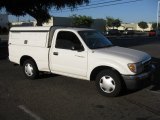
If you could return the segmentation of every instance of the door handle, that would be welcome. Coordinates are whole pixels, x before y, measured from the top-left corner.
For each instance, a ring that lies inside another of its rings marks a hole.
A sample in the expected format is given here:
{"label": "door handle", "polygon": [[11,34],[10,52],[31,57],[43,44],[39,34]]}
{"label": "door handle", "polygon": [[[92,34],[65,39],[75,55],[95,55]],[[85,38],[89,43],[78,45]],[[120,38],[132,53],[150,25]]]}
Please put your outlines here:
{"label": "door handle", "polygon": [[53,55],[58,55],[58,52],[53,52]]}
{"label": "door handle", "polygon": [[79,55],[75,55],[76,57],[85,58],[84,56]]}
{"label": "door handle", "polygon": [[28,44],[28,40],[24,40],[24,44]]}

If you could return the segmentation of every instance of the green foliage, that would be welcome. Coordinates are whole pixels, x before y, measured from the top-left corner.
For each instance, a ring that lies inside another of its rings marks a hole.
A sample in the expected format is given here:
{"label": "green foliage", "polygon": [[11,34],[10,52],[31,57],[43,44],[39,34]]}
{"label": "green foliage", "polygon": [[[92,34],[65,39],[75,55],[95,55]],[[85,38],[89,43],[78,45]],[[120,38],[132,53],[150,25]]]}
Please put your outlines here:
{"label": "green foliage", "polygon": [[144,30],[144,29],[148,28],[148,24],[146,22],[142,21],[138,23],[138,26]]}
{"label": "green foliage", "polygon": [[109,27],[113,27],[114,18],[108,17],[107,18],[106,25]]}
{"label": "green foliage", "polygon": [[10,29],[12,25],[9,21],[8,24],[7,24],[9,29]]}
{"label": "green foliage", "polygon": [[121,20],[112,18],[113,17],[107,17],[106,26],[109,27],[113,27],[114,30],[114,27],[118,27],[117,28],[121,26]]}
{"label": "green foliage", "polygon": [[93,19],[89,16],[82,16],[80,15],[76,16],[78,15],[74,15],[70,17],[73,19],[73,25],[76,27],[91,27],[92,23],[93,23]]}
{"label": "green foliage", "polygon": [[19,16],[23,16],[27,14],[28,14],[37,20],[37,25],[42,25],[42,23],[47,22],[50,18],[49,10],[53,7],[58,10],[63,8],[68,7],[72,9],[76,8],[79,5],[85,4],[89,3],[89,0],[24,0],[0,0],[0,9],[5,8],[7,12],[13,15]]}
{"label": "green foliage", "polygon": [[[157,23],[153,23],[152,26],[153,30],[156,30],[157,28]],[[158,29],[160,29],[160,22],[158,25]]]}
{"label": "green foliage", "polygon": [[113,21],[113,26],[118,27],[122,26],[121,25],[121,21],[119,19],[115,19],[114,23]]}

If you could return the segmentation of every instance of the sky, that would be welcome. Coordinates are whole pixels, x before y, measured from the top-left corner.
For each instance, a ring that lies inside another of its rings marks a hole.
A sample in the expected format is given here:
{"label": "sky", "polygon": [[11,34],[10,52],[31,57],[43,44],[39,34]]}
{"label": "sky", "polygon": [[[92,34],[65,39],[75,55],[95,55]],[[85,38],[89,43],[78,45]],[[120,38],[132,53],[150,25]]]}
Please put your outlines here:
{"label": "sky", "polygon": [[[50,11],[51,16],[55,16],[64,17],[72,16],[73,14],[90,16],[95,19],[98,18],[103,18],[105,19],[107,17],[119,18],[122,22],[127,23],[137,23],[141,21],[150,22],[156,22],[157,18],[157,9],[158,1],[160,1],[160,0],[90,0],[90,4],[89,2],[88,6],[84,5],[83,6],[79,6],[73,11],[69,10],[71,9],[65,8],[63,9],[58,11],[53,8]],[[21,21],[25,21],[32,20],[34,19],[28,15],[23,17],[19,17],[20,22]],[[9,21],[18,21],[18,18],[13,16],[9,16]]]}

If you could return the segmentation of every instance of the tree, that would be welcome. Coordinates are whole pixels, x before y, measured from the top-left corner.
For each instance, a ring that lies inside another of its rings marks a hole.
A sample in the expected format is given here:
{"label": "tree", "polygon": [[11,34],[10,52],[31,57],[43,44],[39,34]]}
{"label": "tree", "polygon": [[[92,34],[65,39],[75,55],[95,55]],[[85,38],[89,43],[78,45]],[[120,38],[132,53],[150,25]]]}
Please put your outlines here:
{"label": "tree", "polygon": [[111,17],[107,17],[106,24],[108,27],[113,27],[114,30],[114,27],[118,27],[117,28],[121,26],[121,21],[119,19],[115,19]]}
{"label": "tree", "polygon": [[143,29],[144,32],[144,29],[148,28],[148,24],[146,22],[142,21],[138,23],[138,26]]}
{"label": "tree", "polygon": [[113,27],[117,27],[117,28],[121,26],[121,21],[119,19],[115,19],[113,23]]}
{"label": "tree", "polygon": [[106,25],[109,27],[113,27],[114,18],[108,17],[107,16]]}
{"label": "tree", "polygon": [[53,7],[57,10],[59,10],[63,8],[68,7],[72,9],[72,10],[78,6],[78,5],[87,4],[89,3],[89,0],[1,0],[0,3],[0,11],[3,8],[5,8],[8,13],[17,16],[23,16],[27,14],[28,14],[37,20],[37,25],[39,26],[43,24],[41,23],[47,22],[50,18],[49,10]]}
{"label": "tree", "polygon": [[[153,23],[152,26],[153,30],[156,30],[157,28],[157,23]],[[158,29],[160,29],[160,23],[158,23]]]}
{"label": "tree", "polygon": [[8,22],[8,25],[7,23],[9,30],[11,28],[12,24],[13,23]]}
{"label": "tree", "polygon": [[89,16],[82,16],[80,15],[76,16],[78,15],[74,15],[70,17],[73,19],[73,25],[76,27],[91,27],[92,23],[93,23],[93,19]]}

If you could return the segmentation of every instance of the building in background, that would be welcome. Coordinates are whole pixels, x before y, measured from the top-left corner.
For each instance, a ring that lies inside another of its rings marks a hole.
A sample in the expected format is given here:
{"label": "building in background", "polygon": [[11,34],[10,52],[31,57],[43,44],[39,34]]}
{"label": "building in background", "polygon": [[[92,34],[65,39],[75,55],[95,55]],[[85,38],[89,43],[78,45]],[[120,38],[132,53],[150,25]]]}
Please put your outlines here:
{"label": "building in background", "polygon": [[[60,26],[73,27],[73,19],[70,17],[54,17],[54,15],[48,23],[44,23],[43,26]],[[101,31],[105,31],[105,25],[106,23],[104,19],[93,19],[93,24],[92,22],[91,28],[96,29]]]}
{"label": "building in background", "polygon": [[0,14],[0,27],[3,28],[3,27],[8,28],[9,20],[8,19],[8,15],[6,14]]}
{"label": "building in background", "polygon": [[73,26],[72,23],[72,18],[68,17],[54,17],[53,15],[52,20],[53,20],[52,23],[53,21],[53,26],[66,26],[70,27]]}
{"label": "building in background", "polygon": [[106,20],[102,19],[93,19],[93,25],[92,23],[91,28],[96,29],[102,32],[106,31]]}
{"label": "building in background", "polygon": [[[139,31],[143,31],[143,29],[141,29],[138,25],[138,23],[122,23],[120,27],[116,28],[119,30],[132,30]],[[146,29],[144,29],[144,31],[148,31],[152,30],[152,24],[150,23],[148,23],[148,28]],[[114,29],[112,27],[108,29]]]}
{"label": "building in background", "polygon": [[[44,25],[41,26],[60,26],[73,27],[73,22],[72,18],[68,17],[54,17],[54,16],[47,22],[42,24]],[[94,22],[93,23],[91,27],[91,28],[96,29],[101,31],[105,31],[105,25],[106,23],[104,19],[93,19]],[[37,24],[36,19],[35,21],[25,22],[26,21],[16,22],[12,22],[12,26],[36,26],[36,22]]]}
{"label": "building in background", "polygon": [[[53,16],[48,22],[44,23],[43,22],[43,26],[61,26],[72,27],[73,25],[73,21],[71,17],[57,17]],[[103,32],[109,29],[113,29],[113,27],[106,27],[106,20],[104,19],[93,19],[93,24],[92,22],[91,28],[96,29]],[[122,23],[120,27],[114,29],[123,30],[128,30],[143,31],[143,29],[141,29],[138,25],[138,23]],[[34,21],[22,22],[24,21],[18,22],[12,22],[12,26],[36,26],[36,22],[37,23],[35,19]],[[152,30],[152,24],[150,23],[148,23],[148,28],[146,29],[144,29],[144,31],[148,31]]]}

